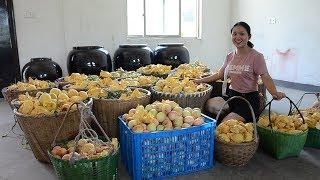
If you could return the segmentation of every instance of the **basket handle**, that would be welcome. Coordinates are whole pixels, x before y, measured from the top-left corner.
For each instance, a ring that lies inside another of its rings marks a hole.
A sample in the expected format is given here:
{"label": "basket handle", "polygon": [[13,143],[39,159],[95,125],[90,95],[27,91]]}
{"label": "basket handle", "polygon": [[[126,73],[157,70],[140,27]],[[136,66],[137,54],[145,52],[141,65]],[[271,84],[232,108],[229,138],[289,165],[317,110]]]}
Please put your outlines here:
{"label": "basket handle", "polygon": [[[294,106],[301,117],[303,121],[304,124],[305,122],[305,120],[303,116],[297,106],[289,97],[285,96],[285,98],[289,100],[290,104],[290,108],[289,111],[288,116],[292,114],[292,105]],[[269,101],[263,109],[263,110],[267,107],[269,106],[268,111],[269,121],[269,125],[267,126],[270,126],[272,130],[271,115],[271,106],[272,102],[276,99],[273,99]]]}
{"label": "basket handle", "polygon": [[[260,117],[262,113],[267,107],[271,105],[272,101],[276,99],[273,99],[269,101],[262,109],[258,116],[259,117]],[[292,114],[292,103],[290,103],[290,108],[289,109],[288,116]],[[272,108],[269,108],[269,112],[270,110]],[[287,97],[285,96],[285,98],[289,98]]]}
{"label": "basket handle", "polygon": [[[80,113],[79,105],[81,105],[85,108],[88,108],[83,102],[81,103],[73,103],[68,109],[65,115],[64,116],[64,117],[61,124],[58,129],[57,133],[56,133],[52,143],[51,145],[52,149],[56,144],[56,142],[57,136],[58,136],[65,121],[67,116],[70,111],[72,106],[76,105],[78,112]],[[105,132],[101,126],[98,122],[94,115],[89,116],[92,118],[101,131],[103,135],[110,143],[111,140],[110,139]],[[80,120],[80,125],[78,126],[81,126],[81,122]]]}
{"label": "basket handle", "polygon": [[226,105],[229,102],[235,99],[240,99],[244,101],[245,101],[249,108],[250,109],[253,120],[254,128],[254,138],[255,142],[258,142],[257,128],[256,125],[257,127],[256,122],[256,118],[252,107],[250,103],[244,98],[240,96],[234,96],[230,98],[229,98],[223,105],[219,111],[216,117],[216,120],[218,120],[223,109]]}
{"label": "basket handle", "polygon": [[316,96],[317,100],[320,101],[320,97],[318,96],[320,96],[320,92],[305,92],[301,97],[296,104],[299,109],[301,104],[301,103],[305,95],[309,94],[313,95],[312,94]]}

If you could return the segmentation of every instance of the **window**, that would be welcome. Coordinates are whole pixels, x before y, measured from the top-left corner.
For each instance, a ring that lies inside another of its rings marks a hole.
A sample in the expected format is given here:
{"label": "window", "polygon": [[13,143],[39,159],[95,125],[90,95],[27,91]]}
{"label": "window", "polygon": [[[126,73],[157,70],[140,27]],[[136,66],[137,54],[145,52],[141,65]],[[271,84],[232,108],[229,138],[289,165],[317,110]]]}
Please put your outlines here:
{"label": "window", "polygon": [[127,14],[128,36],[164,36],[187,37],[200,37],[200,28],[201,22],[200,23],[201,14],[201,0],[127,0]]}

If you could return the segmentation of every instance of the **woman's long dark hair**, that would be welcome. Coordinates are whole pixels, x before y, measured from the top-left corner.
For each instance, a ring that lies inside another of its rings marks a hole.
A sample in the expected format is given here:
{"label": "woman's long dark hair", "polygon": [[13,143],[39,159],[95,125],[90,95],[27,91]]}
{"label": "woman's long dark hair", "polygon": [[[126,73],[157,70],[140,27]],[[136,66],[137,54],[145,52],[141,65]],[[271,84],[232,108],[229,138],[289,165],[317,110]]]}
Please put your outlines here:
{"label": "woman's long dark hair", "polygon": [[[251,29],[249,25],[245,22],[237,22],[231,29],[231,34],[232,32],[234,28],[234,27],[238,26],[242,26],[247,32],[250,37],[251,37]],[[251,49],[252,47],[253,49],[254,45],[252,42],[248,41],[247,44]]]}

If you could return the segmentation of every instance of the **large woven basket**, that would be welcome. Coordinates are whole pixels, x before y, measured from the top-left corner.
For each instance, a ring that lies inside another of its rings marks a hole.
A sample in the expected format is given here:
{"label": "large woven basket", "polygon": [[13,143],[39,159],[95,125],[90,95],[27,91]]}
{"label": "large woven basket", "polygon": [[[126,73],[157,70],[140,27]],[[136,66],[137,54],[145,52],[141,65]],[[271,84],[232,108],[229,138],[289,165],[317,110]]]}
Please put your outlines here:
{"label": "large woven basket", "polygon": [[259,143],[259,139],[257,133],[257,128],[255,115],[253,110],[250,104],[247,100],[242,97],[238,96],[234,96],[227,100],[224,105],[223,105],[216,118],[217,119],[219,118],[220,114],[221,113],[224,106],[230,101],[237,98],[244,100],[248,105],[250,109],[253,118],[254,130],[254,139],[252,142],[242,143],[229,143],[223,142],[217,138],[215,136],[215,156],[218,161],[226,165],[231,166],[243,166],[247,164],[253,156],[255,153],[258,147]]}
{"label": "large woven basket", "polygon": [[142,105],[144,106],[150,103],[150,99],[151,95],[150,91],[144,90],[146,89],[136,88],[140,91],[145,93],[144,97],[126,100],[112,99],[94,99],[93,102],[93,113],[99,122],[102,127],[109,137],[119,137],[118,115],[119,116],[127,112],[131,109],[134,108],[138,105]]}
{"label": "large woven basket", "polygon": [[[265,107],[269,106],[269,116],[270,128],[268,127],[263,127],[259,125],[258,126],[258,131],[262,148],[263,150],[272,156],[278,159],[282,159],[293,156],[299,156],[299,155],[305,144],[307,137],[308,131],[304,131],[304,132],[296,134],[291,134],[283,132],[275,131],[277,130],[272,129],[271,116],[271,104],[273,100],[273,98]],[[305,121],[301,113],[298,109],[296,105],[287,97],[286,97],[290,102],[290,107],[289,114],[291,114],[292,106],[293,105],[296,109],[300,115],[303,121],[304,124],[306,122]]]}
{"label": "large woven basket", "polygon": [[25,91],[9,90],[8,91],[8,87],[6,87],[2,89],[2,93],[4,97],[4,98],[10,106],[13,110],[14,108],[15,107],[11,105],[11,101],[14,99],[18,98],[19,95],[22,94],[28,93],[30,96],[34,96],[39,92],[49,92],[53,87],[57,87],[54,85],[53,85],[48,88],[42,89],[33,90]]}
{"label": "large woven basket", "polygon": [[212,89],[212,86],[208,84],[204,84],[208,87],[206,91],[189,94],[175,94],[160,92],[155,90],[154,87],[151,87],[152,99],[152,101],[160,101],[164,99],[165,100],[169,100],[173,101],[177,103],[182,107],[184,108],[187,107],[196,108],[200,108],[203,112],[206,101],[210,98],[210,97]]}
{"label": "large woven basket", "polygon": [[[42,162],[49,163],[50,161],[47,152],[47,150],[51,148],[51,144],[54,139],[54,135],[57,131],[65,115],[66,117],[66,121],[60,132],[59,136],[57,137],[57,141],[61,141],[69,138],[72,138],[78,134],[79,128],[80,118],[78,110],[70,111],[66,116],[66,112],[52,115],[50,116],[37,116],[39,117],[31,116],[27,116],[20,113],[15,109],[14,110],[15,118],[18,122],[35,156],[38,160]],[[91,98],[87,103],[87,106],[91,106],[93,102]]]}

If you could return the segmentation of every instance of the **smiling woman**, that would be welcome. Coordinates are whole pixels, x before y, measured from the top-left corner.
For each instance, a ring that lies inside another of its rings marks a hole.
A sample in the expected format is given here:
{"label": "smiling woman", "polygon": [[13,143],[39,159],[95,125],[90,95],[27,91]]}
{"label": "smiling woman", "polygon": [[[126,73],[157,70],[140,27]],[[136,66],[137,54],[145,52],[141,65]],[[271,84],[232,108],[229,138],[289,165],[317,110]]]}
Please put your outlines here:
{"label": "smiling woman", "polygon": [[[286,96],[283,92],[278,92],[271,77],[268,72],[264,58],[262,54],[254,49],[253,48],[253,44],[249,41],[251,37],[251,30],[249,25],[244,22],[238,22],[231,28],[231,38],[236,50],[228,54],[224,63],[218,72],[208,77],[196,80],[196,82],[212,82],[222,78],[225,80],[222,89],[222,94],[227,97],[240,96],[246,99],[252,107],[256,117],[261,113],[259,112],[260,106],[260,98],[258,90],[258,79],[260,76],[267,89],[274,99],[281,99]],[[250,110],[243,101],[235,99],[235,100],[229,102],[230,112],[223,120],[233,119],[239,116],[238,120],[245,121],[252,121],[253,118],[250,113]],[[231,78],[228,95],[226,94],[227,84],[227,79]],[[207,107],[208,110],[213,108]]]}
{"label": "smiling woman", "polygon": [[245,23],[241,22],[239,22],[231,29],[232,39],[233,44],[238,48],[242,48],[246,46],[246,45],[253,49],[254,45],[249,41],[251,37],[251,30],[249,25]]}

